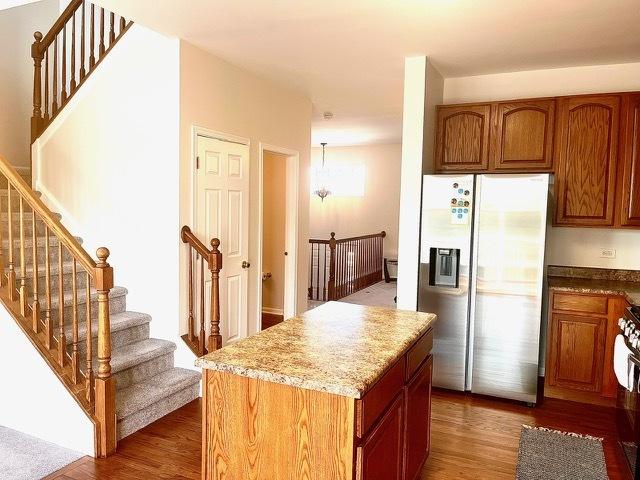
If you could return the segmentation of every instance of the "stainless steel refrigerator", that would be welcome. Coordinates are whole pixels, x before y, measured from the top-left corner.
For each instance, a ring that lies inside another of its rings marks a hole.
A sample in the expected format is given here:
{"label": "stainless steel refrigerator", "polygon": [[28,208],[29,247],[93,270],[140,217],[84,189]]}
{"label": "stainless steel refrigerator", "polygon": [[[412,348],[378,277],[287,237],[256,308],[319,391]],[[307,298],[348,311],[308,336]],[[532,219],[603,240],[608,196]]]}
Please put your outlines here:
{"label": "stainless steel refrigerator", "polygon": [[549,175],[545,174],[520,175],[426,175],[423,180],[419,290],[418,307],[420,311],[437,313],[438,319],[434,328],[434,359],[433,384],[440,387],[535,403],[537,388]]}

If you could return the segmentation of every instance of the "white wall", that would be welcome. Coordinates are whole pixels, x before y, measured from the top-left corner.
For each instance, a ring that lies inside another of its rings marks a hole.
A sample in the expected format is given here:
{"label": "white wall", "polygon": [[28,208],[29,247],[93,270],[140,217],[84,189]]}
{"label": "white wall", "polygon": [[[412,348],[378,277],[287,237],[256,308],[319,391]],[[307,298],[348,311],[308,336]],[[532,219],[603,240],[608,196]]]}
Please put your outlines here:
{"label": "white wall", "polygon": [[[388,234],[384,240],[384,250],[385,256],[397,258],[398,244],[398,230],[400,199],[401,144],[382,145],[375,145],[340,147],[327,147],[325,156],[327,167],[337,166],[364,165],[365,171],[365,189],[363,197],[338,197],[330,195],[322,202],[318,196],[312,194],[310,200],[309,233],[311,238],[328,239],[333,230],[336,234],[336,238],[342,238],[377,233],[383,230]],[[322,148],[313,148],[311,156],[312,167],[322,165]]]}
{"label": "white wall", "polygon": [[[298,220],[297,312],[306,310],[307,274],[308,268],[307,261],[309,198],[309,165],[312,109],[311,102],[306,96],[267,81],[217,58],[187,42],[181,41],[181,51],[180,190],[181,205],[180,214],[180,224],[192,224],[192,155],[191,146],[193,126],[205,127],[211,130],[250,139],[250,176],[249,261],[257,266],[259,255],[259,163],[261,143],[298,152],[300,156],[299,171]],[[255,267],[249,270],[249,334],[259,330],[261,306],[258,301],[262,286],[261,273]],[[181,317],[186,332],[187,289],[186,284],[187,278],[184,274],[181,279]],[[186,266],[186,250],[181,249],[181,265]]]}
{"label": "white wall", "polygon": [[403,102],[403,132],[399,236],[397,306],[402,309],[416,310],[417,303],[419,255],[421,190],[423,173],[431,173],[433,166],[431,162],[435,121],[434,116],[436,104],[442,103],[443,79],[439,72],[431,65],[427,57],[409,57],[405,59],[404,97]]}
{"label": "white wall", "polygon": [[[577,67],[518,72],[445,79],[443,103],[458,103],[577,94],[628,91],[640,90],[640,63]],[[608,229],[566,228],[553,227],[549,230],[547,238],[547,263],[551,265],[565,265],[609,268],[640,269],[640,232]],[[601,248],[614,248],[618,252],[615,259],[599,258]]]}
{"label": "white wall", "polygon": [[5,308],[0,306],[0,378],[2,378],[2,392],[0,402],[0,425],[14,429],[90,456],[94,456],[94,425],[56,376]]}
{"label": "white wall", "polygon": [[[151,331],[152,336],[176,341],[180,348],[178,315],[179,183],[179,43],[135,24],[99,66],[34,146],[34,172],[35,186],[52,209],[63,214],[63,221],[71,232],[83,238],[88,252],[95,258],[95,248],[104,245],[110,249],[116,284],[128,288],[127,308],[152,314]],[[193,366],[192,356],[186,366]]]}
{"label": "white wall", "polygon": [[52,26],[58,14],[56,0],[47,0],[0,11],[0,82],[0,154],[4,156],[15,166],[30,168],[30,123],[33,107],[33,83],[34,69],[31,54],[31,45],[34,40],[33,34],[37,29],[45,33]]}

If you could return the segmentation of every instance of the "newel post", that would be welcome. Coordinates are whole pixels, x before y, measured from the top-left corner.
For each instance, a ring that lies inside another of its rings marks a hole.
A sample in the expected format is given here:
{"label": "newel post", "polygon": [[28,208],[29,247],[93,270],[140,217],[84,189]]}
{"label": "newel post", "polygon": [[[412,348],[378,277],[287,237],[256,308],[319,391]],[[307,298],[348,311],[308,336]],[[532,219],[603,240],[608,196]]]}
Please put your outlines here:
{"label": "newel post", "polygon": [[96,265],[94,279],[98,297],[98,341],[97,345],[98,363],[97,376],[95,380],[95,413],[98,423],[98,429],[97,456],[105,457],[114,452],[116,448],[115,382],[111,372],[111,340],[109,302],[109,293],[114,284],[113,277],[113,268],[106,262],[110,253],[107,248],[101,247],[96,251],[99,261]]}
{"label": "newel post", "polygon": [[212,251],[210,252],[208,262],[211,275],[210,322],[210,332],[208,342],[208,351],[212,352],[222,347],[222,337],[220,333],[220,315],[219,292],[219,273],[222,268],[222,255],[219,250],[220,240],[216,238],[211,240]]}
{"label": "newel post", "polygon": [[329,241],[330,253],[330,265],[328,285],[328,300],[331,301],[336,300],[336,288],[335,281],[336,267],[335,263],[336,253],[336,245],[335,232],[331,232],[331,237]]}
{"label": "newel post", "polygon": [[35,40],[31,48],[31,53],[34,63],[33,107],[33,115],[31,119],[31,142],[33,143],[38,137],[41,132],[43,120],[42,113],[42,61],[44,57],[43,51],[41,49],[41,43],[43,36],[41,32],[37,31],[34,34]]}

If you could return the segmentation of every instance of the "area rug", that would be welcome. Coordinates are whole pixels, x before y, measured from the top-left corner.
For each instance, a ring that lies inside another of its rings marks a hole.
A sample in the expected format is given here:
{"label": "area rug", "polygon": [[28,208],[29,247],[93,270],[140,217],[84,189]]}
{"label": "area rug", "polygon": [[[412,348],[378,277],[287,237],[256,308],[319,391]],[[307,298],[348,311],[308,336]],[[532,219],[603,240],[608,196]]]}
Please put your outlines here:
{"label": "area rug", "polygon": [[523,425],[520,440],[516,478],[518,480],[604,480],[608,479],[603,447],[601,438],[553,430],[545,428]]}
{"label": "area rug", "polygon": [[5,480],[39,480],[84,456],[83,454],[70,450],[8,428],[0,426],[0,479]]}

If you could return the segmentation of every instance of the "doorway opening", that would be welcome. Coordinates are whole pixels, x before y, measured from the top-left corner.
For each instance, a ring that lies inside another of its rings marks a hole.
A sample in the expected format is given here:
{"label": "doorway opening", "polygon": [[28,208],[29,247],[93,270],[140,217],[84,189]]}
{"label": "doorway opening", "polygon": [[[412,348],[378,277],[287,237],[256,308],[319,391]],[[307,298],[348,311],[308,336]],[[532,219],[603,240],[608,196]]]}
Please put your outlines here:
{"label": "doorway opening", "polygon": [[298,153],[286,149],[270,146],[262,145],[260,168],[261,175],[260,202],[261,208],[260,267],[261,281],[259,287],[259,309],[260,329],[268,328],[296,315],[297,230],[298,178]]}

